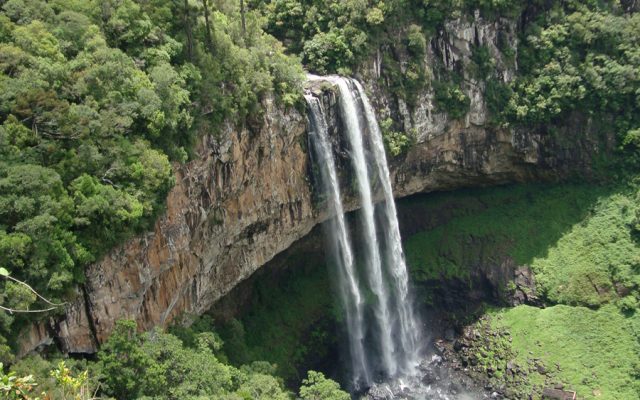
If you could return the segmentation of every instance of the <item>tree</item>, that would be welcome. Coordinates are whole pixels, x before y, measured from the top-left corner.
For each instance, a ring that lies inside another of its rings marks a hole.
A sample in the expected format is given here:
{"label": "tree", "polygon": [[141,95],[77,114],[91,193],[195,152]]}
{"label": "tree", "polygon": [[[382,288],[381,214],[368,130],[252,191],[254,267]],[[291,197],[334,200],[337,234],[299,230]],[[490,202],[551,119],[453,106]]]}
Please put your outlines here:
{"label": "tree", "polygon": [[320,372],[312,371],[308,371],[308,377],[302,381],[303,384],[300,389],[300,397],[304,400],[349,400],[350,398],[349,394],[341,390],[339,384],[332,380],[327,378]]}
{"label": "tree", "polygon": [[[10,276],[9,272],[6,268],[0,267],[0,277],[15,283],[24,291],[26,288],[26,295],[32,298],[35,297],[41,300],[45,303],[47,308],[41,309],[19,309],[11,308],[0,305],[0,309],[11,314],[18,313],[41,313],[51,311],[59,307],[63,307],[65,303],[54,303],[42,296],[30,286],[28,284]],[[9,294],[10,299],[15,301],[15,298],[11,299],[11,297],[18,297],[10,295],[16,292],[13,290],[5,288],[6,293]]]}
{"label": "tree", "polygon": [[98,356],[104,376],[105,392],[119,399],[131,399],[136,398],[144,392],[155,394],[159,392],[158,387],[164,387],[162,372],[158,370],[157,365],[151,357],[142,347],[142,338],[138,335],[135,321],[127,320],[119,320],[107,342],[102,346]]}
{"label": "tree", "polygon": [[241,19],[241,23],[243,35],[243,37],[246,37],[246,24],[245,7],[244,0],[240,0],[240,7]]}
{"label": "tree", "polygon": [[206,32],[205,41],[210,54],[214,54],[213,42],[212,35],[208,2],[207,0],[202,0],[204,11],[205,24]]}
{"label": "tree", "polygon": [[23,377],[18,377],[15,373],[11,372],[5,374],[4,369],[4,365],[0,362],[0,394],[3,394],[3,398],[9,400],[30,400],[33,393],[36,389],[37,385],[32,375],[28,375]]}

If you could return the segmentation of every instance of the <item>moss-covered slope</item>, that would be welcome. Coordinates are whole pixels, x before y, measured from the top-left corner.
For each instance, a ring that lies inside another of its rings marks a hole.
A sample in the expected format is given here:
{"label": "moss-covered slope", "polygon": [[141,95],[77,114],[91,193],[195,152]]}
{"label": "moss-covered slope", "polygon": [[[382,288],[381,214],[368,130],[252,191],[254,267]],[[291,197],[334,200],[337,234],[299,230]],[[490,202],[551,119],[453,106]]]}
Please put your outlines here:
{"label": "moss-covered slope", "polygon": [[[483,373],[489,385],[517,395],[533,394],[538,399],[543,388],[559,384],[578,392],[579,398],[618,399],[635,399],[639,397],[640,356],[638,299],[640,247],[636,235],[636,221],[640,206],[635,200],[637,189],[625,186],[603,187],[582,184],[557,186],[516,186],[419,197],[408,201],[402,212],[414,213],[417,227],[406,227],[410,234],[406,242],[407,257],[418,285],[426,286],[433,292],[434,282],[446,288],[446,281],[466,281],[468,290],[473,290],[480,276],[487,279],[510,258],[518,265],[527,265],[534,272],[539,300],[547,309],[523,305],[513,308],[492,309],[466,330],[471,333],[463,346],[457,346],[461,358],[473,370]],[[511,287],[507,284],[503,289],[506,298]]]}

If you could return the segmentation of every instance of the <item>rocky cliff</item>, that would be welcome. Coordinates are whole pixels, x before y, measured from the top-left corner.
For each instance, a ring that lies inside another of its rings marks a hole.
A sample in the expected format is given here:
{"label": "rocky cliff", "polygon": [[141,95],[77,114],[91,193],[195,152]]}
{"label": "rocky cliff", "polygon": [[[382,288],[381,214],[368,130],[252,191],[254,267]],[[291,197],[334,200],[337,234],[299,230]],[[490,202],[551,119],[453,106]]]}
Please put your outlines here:
{"label": "rocky cliff", "polygon": [[[307,122],[303,112],[279,109],[271,99],[264,99],[260,128],[235,129],[229,125],[220,136],[205,135],[200,138],[194,161],[175,167],[176,185],[169,194],[165,213],[156,223],[153,231],[130,240],[87,269],[85,284],[74,303],[68,307],[62,316],[51,318],[25,332],[21,346],[21,354],[53,341],[65,352],[91,353],[107,338],[118,318],[134,318],[141,329],[167,325],[178,318],[201,314],[231,289],[326,218],[326,214],[314,199],[311,158],[308,153]],[[591,158],[601,149],[596,127],[591,121],[576,116],[572,128],[559,129],[555,134],[527,129],[505,129],[491,126],[487,121],[487,109],[482,94],[484,84],[469,77],[466,92],[471,101],[469,114],[461,120],[450,120],[446,113],[437,111],[433,104],[433,92],[426,89],[413,109],[387,89],[380,75],[386,66],[375,56],[370,66],[365,66],[360,73],[381,116],[401,120],[405,130],[416,130],[417,142],[407,153],[390,161],[396,197],[422,192],[543,179],[561,179],[573,173],[588,173]],[[474,44],[485,44],[499,60],[498,39],[501,34],[513,48],[517,47],[514,24],[507,21],[489,23],[477,18],[472,22],[462,20],[452,21],[431,40],[425,63],[430,65],[440,58],[447,68],[465,67]],[[333,118],[333,130],[338,156],[344,161],[348,154],[340,146],[340,120],[334,91],[326,90],[322,94]],[[514,68],[498,62],[504,81],[512,78]],[[359,206],[353,201],[347,201],[351,210]]]}

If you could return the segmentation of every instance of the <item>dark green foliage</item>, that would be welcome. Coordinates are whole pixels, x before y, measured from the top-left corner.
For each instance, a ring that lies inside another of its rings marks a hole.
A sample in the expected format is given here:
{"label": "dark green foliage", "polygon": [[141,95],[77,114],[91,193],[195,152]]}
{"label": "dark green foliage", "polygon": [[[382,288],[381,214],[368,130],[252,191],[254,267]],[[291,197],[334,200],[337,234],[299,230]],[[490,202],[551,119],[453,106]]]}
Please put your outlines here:
{"label": "dark green foliage", "polygon": [[504,116],[503,112],[509,101],[513,93],[510,85],[504,83],[493,77],[486,80],[485,99],[487,106],[492,118],[498,122],[504,121]]}
{"label": "dark green foliage", "polygon": [[240,369],[233,368],[220,362],[213,352],[217,342],[210,340],[216,335],[211,332],[198,333],[196,347],[187,347],[175,336],[156,330],[143,334],[136,333],[136,324],[132,321],[119,321],[112,335],[100,351],[99,356],[105,394],[121,399],[133,399],[145,396],[161,399],[182,399],[200,396],[219,398],[235,395],[242,399],[290,399],[276,378],[265,373],[272,372],[261,364]]}
{"label": "dark green foliage", "polygon": [[475,9],[479,9],[484,18],[517,17],[527,2],[521,1],[491,0],[390,0],[386,1],[368,0],[329,1],[311,0],[276,0],[272,1],[256,0],[255,7],[264,13],[268,21],[267,30],[283,41],[291,51],[301,54],[309,70],[320,73],[350,72],[354,70],[377,49],[389,46],[395,47],[399,45],[397,38],[398,34],[406,30],[408,39],[408,49],[414,57],[418,58],[426,51],[426,39],[422,32],[432,35],[439,29],[446,20],[468,15]]}
{"label": "dark green foliage", "polygon": [[102,370],[105,376],[104,389],[106,393],[119,399],[135,398],[142,393],[147,393],[151,395],[160,395],[159,387],[165,384],[162,371],[154,367],[154,362],[151,356],[142,349],[142,338],[136,333],[137,327],[135,321],[119,321],[116,326],[110,338],[102,347],[99,356],[102,366]]}
{"label": "dark green foliage", "polygon": [[302,254],[288,258],[286,275],[277,275],[274,280],[265,275],[253,281],[251,307],[238,320],[234,319],[223,324],[218,329],[225,343],[224,352],[235,366],[259,360],[265,360],[277,365],[278,375],[283,377],[289,382],[298,383],[304,377],[299,375],[312,367],[308,362],[325,359],[327,349],[334,345],[335,338],[334,334],[335,305],[328,273],[322,257],[317,254],[317,262],[310,262],[310,254]]}
{"label": "dark green foliage", "polygon": [[473,48],[471,59],[471,63],[469,67],[471,75],[476,77],[477,79],[484,80],[493,73],[495,66],[495,61],[492,57],[487,46],[478,46]]}
{"label": "dark green foliage", "polygon": [[343,31],[335,29],[326,33],[320,32],[313,36],[311,40],[305,42],[304,47],[305,60],[311,69],[321,74],[326,74],[332,71],[340,72],[344,74],[350,72],[349,67],[353,64],[354,56],[349,44],[350,40],[345,35]]}
{"label": "dark green foliage", "polygon": [[[207,329],[203,324],[212,322],[203,319],[198,326],[177,329],[181,337],[185,337],[189,342],[182,341],[179,337],[157,330],[138,334],[135,321],[124,320],[118,321],[112,334],[102,347],[96,362],[65,360],[72,376],[87,376],[86,385],[87,393],[76,398],[83,399],[95,395],[123,400],[128,400],[148,398],[174,400],[201,398],[235,400],[289,400],[294,397],[283,387],[282,380],[274,376],[276,369],[275,365],[259,361],[236,368],[228,365],[215,354],[222,344],[216,333]],[[54,356],[52,361],[47,361],[37,355],[25,358],[13,366],[11,373],[19,377],[32,374],[39,393],[44,393],[51,398],[68,398],[70,392],[52,378],[50,371],[55,370],[58,356]],[[350,396],[341,390],[337,383],[314,371],[309,371],[309,376],[301,390],[303,399],[323,399],[345,400]],[[0,378],[4,372],[0,370]]]}

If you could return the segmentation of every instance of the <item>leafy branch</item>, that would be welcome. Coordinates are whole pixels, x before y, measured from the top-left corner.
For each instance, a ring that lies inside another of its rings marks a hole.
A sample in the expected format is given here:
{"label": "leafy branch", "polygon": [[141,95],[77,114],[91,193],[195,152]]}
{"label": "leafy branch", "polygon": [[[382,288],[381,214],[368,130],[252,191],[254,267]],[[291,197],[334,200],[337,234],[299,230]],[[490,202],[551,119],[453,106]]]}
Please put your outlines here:
{"label": "leafy branch", "polygon": [[6,268],[0,267],[0,276],[6,279],[14,282],[24,286],[27,288],[40,299],[47,304],[51,306],[43,309],[31,310],[23,310],[10,308],[0,305],[0,309],[1,309],[10,313],[39,313],[51,311],[66,304],[66,302],[60,303],[54,303],[48,299],[41,295],[29,285],[26,283],[10,276],[9,272]]}

